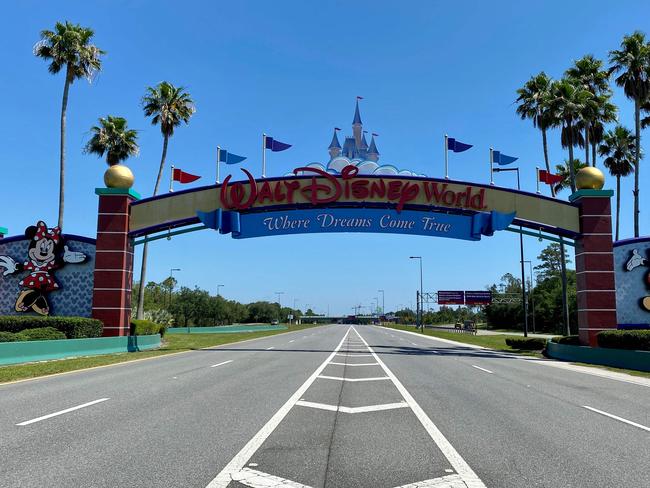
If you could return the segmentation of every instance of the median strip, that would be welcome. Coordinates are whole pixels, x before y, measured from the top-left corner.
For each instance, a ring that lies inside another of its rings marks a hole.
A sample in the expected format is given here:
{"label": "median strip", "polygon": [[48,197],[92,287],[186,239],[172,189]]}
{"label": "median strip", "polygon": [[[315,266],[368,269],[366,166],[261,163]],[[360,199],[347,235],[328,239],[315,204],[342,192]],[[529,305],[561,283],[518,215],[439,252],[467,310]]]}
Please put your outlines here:
{"label": "median strip", "polygon": [[28,425],[44,420],[61,415],[74,411],[103,402],[109,400],[109,398],[103,398],[63,410],[43,416],[33,419],[16,424],[18,426],[24,426]]}

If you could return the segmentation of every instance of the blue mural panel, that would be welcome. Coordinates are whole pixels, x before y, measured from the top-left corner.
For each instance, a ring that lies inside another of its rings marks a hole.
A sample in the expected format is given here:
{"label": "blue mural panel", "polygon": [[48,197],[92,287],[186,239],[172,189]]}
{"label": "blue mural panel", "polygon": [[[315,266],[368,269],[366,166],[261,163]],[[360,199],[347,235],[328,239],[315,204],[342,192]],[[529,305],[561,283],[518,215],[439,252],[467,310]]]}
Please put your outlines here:
{"label": "blue mural panel", "polygon": [[650,237],[625,240],[614,243],[614,260],[616,284],[616,297],[617,319],[620,327],[641,325],[650,326]]}

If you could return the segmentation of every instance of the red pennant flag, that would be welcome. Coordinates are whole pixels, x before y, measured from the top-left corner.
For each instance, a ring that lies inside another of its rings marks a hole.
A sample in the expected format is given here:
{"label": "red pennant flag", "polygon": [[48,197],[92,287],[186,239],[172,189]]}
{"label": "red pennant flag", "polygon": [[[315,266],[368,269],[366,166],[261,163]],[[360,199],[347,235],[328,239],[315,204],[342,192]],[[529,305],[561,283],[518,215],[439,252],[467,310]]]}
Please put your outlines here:
{"label": "red pennant flag", "polygon": [[539,181],[550,185],[558,183],[562,181],[563,177],[559,175],[553,174],[544,170],[539,170]]}
{"label": "red pennant flag", "polygon": [[173,174],[173,180],[184,184],[194,182],[202,177],[195,175],[188,173],[174,167]]}

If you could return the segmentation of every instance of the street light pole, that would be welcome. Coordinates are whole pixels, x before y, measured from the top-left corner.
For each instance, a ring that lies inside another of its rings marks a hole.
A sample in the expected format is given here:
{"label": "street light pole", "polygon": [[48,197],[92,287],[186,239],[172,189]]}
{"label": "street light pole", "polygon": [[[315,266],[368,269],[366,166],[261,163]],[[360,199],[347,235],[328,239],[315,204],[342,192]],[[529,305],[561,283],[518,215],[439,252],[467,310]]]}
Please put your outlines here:
{"label": "street light pole", "polygon": [[[521,272],[522,294],[522,305],[524,316],[524,337],[528,337],[528,318],[526,294],[525,275],[524,252],[522,228],[520,225],[519,241],[520,239],[520,256]],[[517,175],[517,189],[521,191],[520,184],[520,172],[518,167],[516,168],[494,168],[492,172],[501,172],[516,171]]]}
{"label": "street light pole", "polygon": [[276,291],[275,294],[277,294],[278,301],[279,307],[279,318],[278,322],[280,322],[282,317],[281,314],[282,313],[281,296],[282,295],[284,294],[284,291]]}
{"label": "street light pole", "polygon": [[381,314],[384,315],[385,315],[385,292],[382,288],[382,290],[378,290],[382,295],[382,303]]}
{"label": "street light pole", "polygon": [[420,275],[420,281],[419,302],[417,305],[418,310],[417,311],[417,319],[418,323],[417,324],[421,329],[422,332],[424,332],[424,327],[422,319],[422,311],[423,289],[423,279],[422,260],[422,256],[409,256],[410,259],[419,259]]}
{"label": "street light pole", "polygon": [[534,295],[534,285],[533,281],[535,277],[533,272],[532,261],[526,260],[525,262],[529,264],[529,281],[528,294],[530,298],[532,309],[532,330],[534,334],[536,331],[535,306]]}
{"label": "street light pole", "polygon": [[169,297],[169,302],[168,306],[170,309],[172,300],[173,280],[173,272],[176,271],[181,271],[181,269],[179,268],[171,268],[170,271],[170,278]]}
{"label": "street light pole", "polygon": [[220,291],[219,293],[220,288],[226,286],[223,284],[218,284],[217,287],[217,297],[221,296],[220,295]]}

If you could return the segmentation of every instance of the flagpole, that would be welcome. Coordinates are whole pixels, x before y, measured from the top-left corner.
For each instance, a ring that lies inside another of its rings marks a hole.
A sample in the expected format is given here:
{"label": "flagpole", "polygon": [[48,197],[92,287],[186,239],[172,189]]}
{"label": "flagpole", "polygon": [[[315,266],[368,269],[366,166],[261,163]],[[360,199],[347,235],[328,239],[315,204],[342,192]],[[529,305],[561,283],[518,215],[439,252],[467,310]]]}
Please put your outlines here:
{"label": "flagpole", "polygon": [[174,172],[174,165],[171,165],[171,172],[170,179],[169,192],[173,192],[173,188]]}
{"label": "flagpole", "polygon": [[266,135],[267,134],[263,133],[262,142],[262,178],[265,178],[266,158],[265,155],[265,145]]}
{"label": "flagpole", "polygon": [[220,146],[217,146],[217,170],[216,183],[219,184],[220,182]]}
{"label": "flagpole", "polygon": [[494,185],[493,174],[493,149],[491,146],[489,149],[490,173],[490,185]]}
{"label": "flagpole", "polygon": [[537,188],[536,193],[539,194],[540,194],[540,184],[539,186],[540,180],[540,168],[538,167],[536,167],[536,172],[537,180],[536,184]]}
{"label": "flagpole", "polygon": [[449,179],[448,170],[448,136],[449,135],[445,134],[444,139],[444,150],[445,170],[445,179]]}

